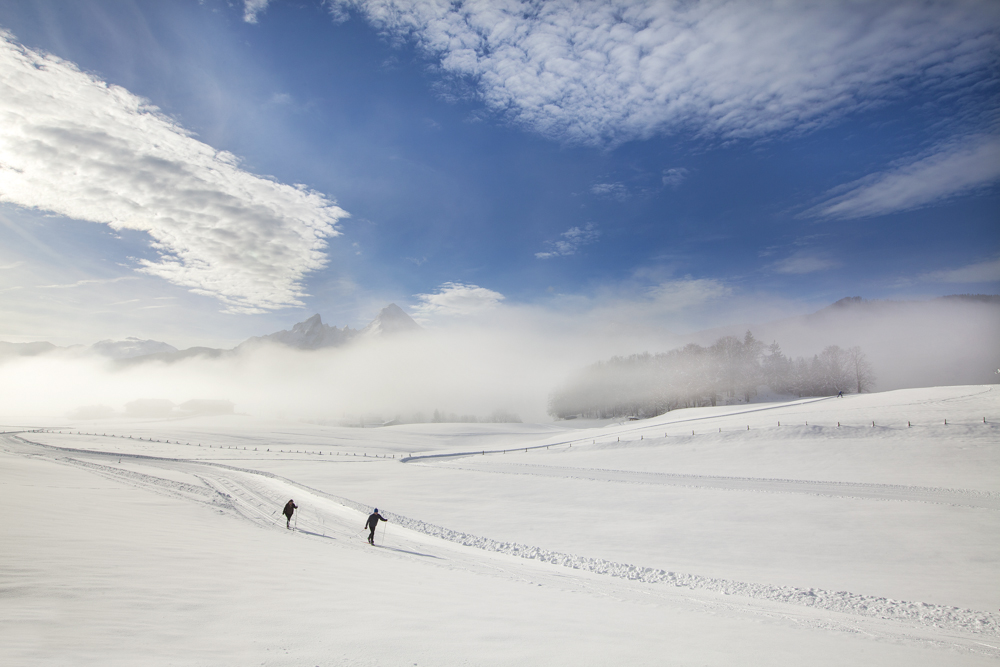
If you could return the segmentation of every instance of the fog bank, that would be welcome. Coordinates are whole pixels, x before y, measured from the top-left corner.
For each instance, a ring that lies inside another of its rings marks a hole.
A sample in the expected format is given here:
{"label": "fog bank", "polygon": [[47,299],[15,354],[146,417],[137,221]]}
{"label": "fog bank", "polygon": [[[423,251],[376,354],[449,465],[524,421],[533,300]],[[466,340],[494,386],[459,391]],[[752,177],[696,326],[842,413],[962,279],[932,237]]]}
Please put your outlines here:
{"label": "fog bank", "polygon": [[0,359],[0,416],[95,417],[125,414],[127,404],[139,400],[162,400],[178,406],[192,401],[232,401],[236,413],[340,423],[345,421],[431,418],[433,411],[484,418],[500,410],[527,421],[548,421],[547,404],[551,391],[585,366],[617,354],[669,351],[691,341],[706,345],[725,334],[741,336],[749,328],[765,345],[777,340],[786,356],[810,355],[830,345],[862,347],[874,369],[877,390],[936,385],[995,383],[1000,359],[1000,304],[997,300],[941,299],[925,302],[870,302],[838,304],[809,315],[759,324],[740,324],[684,336],[639,325],[604,308],[596,321],[592,313],[553,313],[537,308],[503,305],[482,318],[442,325],[416,334],[369,339],[342,347],[308,351],[272,345],[211,358],[197,356],[172,363],[155,362],[123,364],[92,355],[66,351]]}

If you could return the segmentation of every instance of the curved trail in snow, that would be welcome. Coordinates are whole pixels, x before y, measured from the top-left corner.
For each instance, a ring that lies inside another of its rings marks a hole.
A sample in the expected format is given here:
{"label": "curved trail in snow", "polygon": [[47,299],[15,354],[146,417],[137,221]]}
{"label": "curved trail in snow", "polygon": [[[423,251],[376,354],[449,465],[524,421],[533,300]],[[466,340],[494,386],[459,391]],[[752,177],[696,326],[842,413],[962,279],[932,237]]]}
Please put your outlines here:
{"label": "curved trail in snow", "polygon": [[1000,493],[972,490],[884,484],[741,477],[663,473],[502,462],[491,460],[480,463],[468,458],[448,461],[409,461],[409,464],[490,473],[526,475],[596,481],[688,487],[723,490],[781,493],[792,493],[873,500],[886,500],[940,504],[995,510],[1000,510]]}
{"label": "curved trail in snow", "polygon": [[[716,597],[678,598],[678,592],[733,595],[754,600],[759,613],[782,620],[855,633],[861,620],[872,625],[865,630],[892,640],[928,641],[970,648],[977,638],[1000,638],[1000,616],[983,611],[897,600],[842,591],[775,586],[700,576],[565,553],[473,535],[385,511],[394,545],[378,552],[401,558],[418,558],[422,561],[484,574],[578,589],[582,588],[598,594],[641,601],[650,594],[682,604],[746,613],[745,602],[737,606]],[[303,485],[273,473],[234,467],[214,462],[69,449],[35,443],[15,435],[0,435],[0,448],[6,452],[79,467],[121,483],[204,505],[269,529],[284,528],[279,509],[290,496],[300,505],[296,533],[312,539],[334,539],[343,548],[368,549],[361,525],[371,507]],[[826,615],[804,618],[805,608],[849,615],[837,622]],[[547,569],[529,562],[559,566],[575,572]],[[585,574],[609,575],[609,579],[586,578]],[[514,560],[497,560],[500,555],[518,557]],[[780,604],[797,606],[801,611],[782,608]],[[147,469],[144,473],[133,469],[138,465]],[[634,586],[655,585],[635,590]]]}

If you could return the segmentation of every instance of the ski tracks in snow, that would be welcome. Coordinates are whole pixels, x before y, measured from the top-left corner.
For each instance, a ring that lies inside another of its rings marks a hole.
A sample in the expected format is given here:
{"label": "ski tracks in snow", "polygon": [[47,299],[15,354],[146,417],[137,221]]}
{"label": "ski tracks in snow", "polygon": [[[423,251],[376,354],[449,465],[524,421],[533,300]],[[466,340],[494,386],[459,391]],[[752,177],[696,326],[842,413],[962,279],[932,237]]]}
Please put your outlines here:
{"label": "ski tracks in snow", "polygon": [[[389,512],[384,512],[394,525],[407,531],[393,531],[400,548],[385,550],[386,554],[522,580],[544,580],[555,586],[580,588],[615,597],[633,597],[635,585],[655,585],[640,592],[644,595],[657,594],[659,584],[682,590],[747,598],[765,606],[753,611],[800,623],[799,614],[774,609],[782,604],[849,615],[843,622],[813,616],[807,623],[857,633],[857,616],[882,625],[866,629],[887,638],[929,641],[965,650],[974,649],[971,644],[990,647],[971,638],[1000,638],[1000,617],[989,612],[855,594],[849,592],[774,586],[687,574],[559,552],[512,542],[503,542],[450,529]],[[279,509],[293,493],[301,507],[298,532],[312,538],[336,540],[346,547],[368,549],[358,525],[371,508],[270,473],[209,462],[64,449],[8,435],[0,437],[0,443],[8,452],[80,467],[127,484],[212,507],[263,527],[282,527]],[[777,487],[806,483],[791,480],[753,480],[676,476],[672,483],[716,486],[711,488],[741,488],[746,482],[768,482]],[[605,481],[627,481],[637,473],[530,466],[524,468],[554,468],[546,471],[523,471],[518,464],[503,464],[523,474],[603,473],[595,478]],[[928,492],[956,492],[951,490],[898,487],[907,491],[898,493],[879,485],[849,485],[876,488],[866,497],[929,501]],[[548,569],[515,567],[519,559],[594,575],[603,575],[623,582],[616,586],[590,578],[570,577]],[[198,485],[108,464],[119,460],[192,476]],[[746,611],[745,606],[703,597],[695,602]],[[488,552],[518,559],[498,562],[475,553]],[[823,495],[854,496],[853,492],[831,494],[824,490]],[[838,483],[814,482],[809,484],[834,485]],[[456,545],[448,548],[437,539]],[[814,489],[797,492],[815,493]]]}

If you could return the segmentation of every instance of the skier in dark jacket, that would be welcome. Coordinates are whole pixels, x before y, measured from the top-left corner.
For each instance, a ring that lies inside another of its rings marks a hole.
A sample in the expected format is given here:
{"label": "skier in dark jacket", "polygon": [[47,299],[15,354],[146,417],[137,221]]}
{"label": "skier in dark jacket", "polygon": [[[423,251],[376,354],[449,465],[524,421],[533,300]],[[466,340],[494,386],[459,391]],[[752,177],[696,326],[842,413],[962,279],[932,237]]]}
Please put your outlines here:
{"label": "skier in dark jacket", "polygon": [[388,520],[380,514],[378,508],[375,508],[372,514],[368,518],[365,527],[370,529],[370,533],[368,539],[369,544],[374,545],[374,536],[379,520],[386,521]]}
{"label": "skier in dark jacket", "polygon": [[295,510],[299,507],[295,504],[293,499],[290,499],[286,504],[283,509],[283,513],[286,517],[286,528],[290,528],[290,522]]}

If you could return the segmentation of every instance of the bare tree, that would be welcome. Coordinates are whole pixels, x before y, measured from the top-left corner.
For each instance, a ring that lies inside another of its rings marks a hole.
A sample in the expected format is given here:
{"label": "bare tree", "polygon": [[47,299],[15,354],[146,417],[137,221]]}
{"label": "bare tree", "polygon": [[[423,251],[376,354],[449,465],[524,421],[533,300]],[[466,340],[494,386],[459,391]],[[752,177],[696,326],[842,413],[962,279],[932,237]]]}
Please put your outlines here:
{"label": "bare tree", "polygon": [[764,348],[764,344],[756,339],[748,329],[745,335],[740,354],[739,377],[739,389],[744,398],[745,402],[749,403],[752,397],[756,395],[758,386],[763,381],[760,361]]}
{"label": "bare tree", "polygon": [[866,356],[859,346],[855,346],[847,349],[847,365],[852,374],[855,381],[857,393],[869,391],[875,386],[875,377],[872,365],[868,360]]}
{"label": "bare tree", "polygon": [[718,385],[726,397],[735,397],[739,383],[743,348],[740,340],[733,336],[725,336],[715,341],[711,347],[712,355],[717,363],[720,374]]}
{"label": "bare tree", "polygon": [[853,383],[853,379],[846,352],[838,346],[832,345],[824,349],[820,355],[823,371],[822,381],[823,393],[832,394],[848,390]]}
{"label": "bare tree", "polygon": [[[769,354],[764,355],[765,346],[748,331],[743,340],[725,335],[708,348],[693,344],[664,353],[645,353],[614,357],[583,368],[550,394],[548,412],[559,419],[580,415],[591,418],[652,417],[674,409],[715,405],[721,397],[752,399],[759,384],[767,383],[776,391],[796,393],[800,395],[831,395],[857,387],[859,391],[868,391],[875,384],[871,366],[859,348],[845,350],[833,345],[809,359],[784,357],[777,341],[767,348]],[[457,421],[465,419],[435,411],[434,421]]]}

